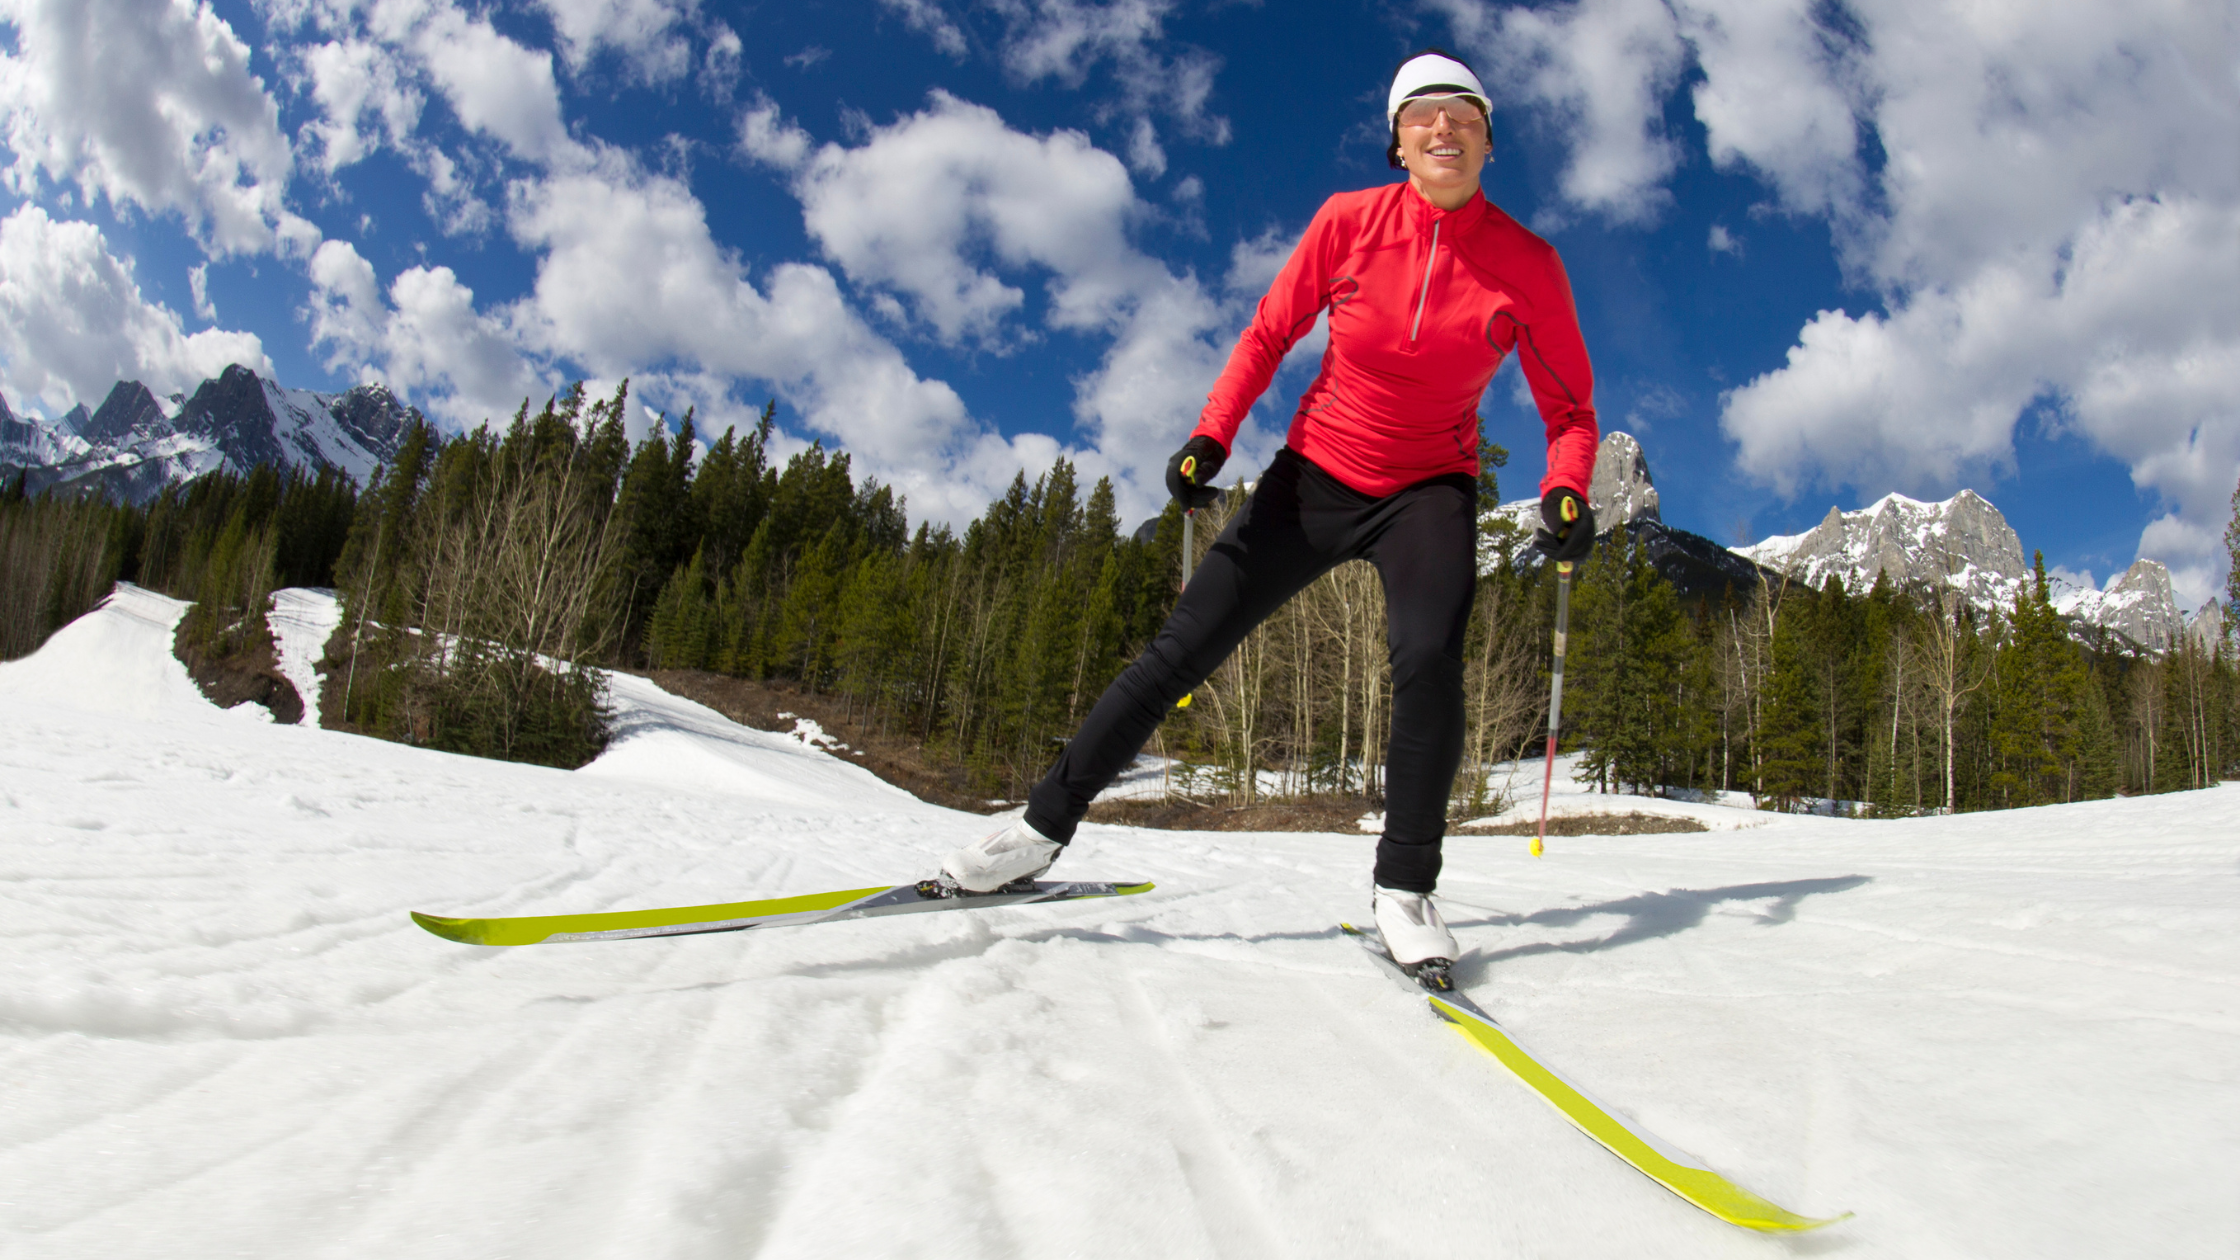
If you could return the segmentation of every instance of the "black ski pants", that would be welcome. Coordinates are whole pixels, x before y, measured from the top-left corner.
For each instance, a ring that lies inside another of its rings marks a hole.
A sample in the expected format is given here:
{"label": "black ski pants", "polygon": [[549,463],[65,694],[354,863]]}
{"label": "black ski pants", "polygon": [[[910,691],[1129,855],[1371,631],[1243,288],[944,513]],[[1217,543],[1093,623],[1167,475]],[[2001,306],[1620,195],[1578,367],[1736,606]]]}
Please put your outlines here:
{"label": "black ski pants", "polygon": [[1355,491],[1296,453],[1284,447],[1193,575],[1156,639],[1106,690],[1051,769],[1031,792],[1025,820],[1050,839],[1069,842],[1094,796],[1130,763],[1174,705],[1212,673],[1257,625],[1320,576],[1345,560],[1366,559],[1378,570],[1386,598],[1393,698],[1386,771],[1387,822],[1376,853],[1375,882],[1380,886],[1429,894],[1439,874],[1448,800],[1464,741],[1463,642],[1476,588],[1475,481],[1463,474],[1439,477],[1379,498]]}

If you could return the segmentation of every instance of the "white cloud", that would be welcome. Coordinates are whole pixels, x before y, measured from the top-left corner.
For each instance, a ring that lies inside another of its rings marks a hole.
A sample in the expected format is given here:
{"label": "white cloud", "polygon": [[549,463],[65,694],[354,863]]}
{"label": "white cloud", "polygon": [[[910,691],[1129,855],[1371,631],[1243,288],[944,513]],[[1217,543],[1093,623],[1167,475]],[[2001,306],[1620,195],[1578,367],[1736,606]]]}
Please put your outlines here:
{"label": "white cloud", "polygon": [[541,163],[576,154],[576,148],[563,121],[550,53],[528,48],[497,32],[486,19],[469,18],[462,10],[448,6],[438,11],[415,34],[414,49],[464,127],[497,138],[524,160]]}
{"label": "white cloud", "polygon": [[2076,5],[2045,9],[1876,1],[1858,6],[1872,52],[1863,63],[1877,134],[1890,157],[1879,174],[1887,213],[1872,223],[1858,246],[1865,268],[1878,280],[1905,287],[1955,277],[2024,249],[2050,249],[2099,218],[2111,197],[2175,192],[2230,206],[2240,201],[2240,162],[2233,161],[2240,92],[2231,52],[2240,36],[2231,7],[2160,0],[2122,6]]}
{"label": "white cloud", "polygon": [[1852,208],[1862,185],[1857,159],[1855,43],[1830,22],[1837,11],[1814,0],[1578,0],[1554,7],[1529,9],[1481,0],[1423,0],[1424,6],[1447,17],[1462,48],[1481,61],[1481,76],[1498,98],[1528,106],[1567,143],[1569,153],[1558,187],[1569,203],[1620,222],[1652,222],[1671,199],[1664,186],[1683,154],[1663,124],[1665,104],[1691,62],[1704,72],[1692,89],[1694,112],[1706,130],[1710,158],[1720,167],[1747,165],[1766,177],[1790,210],[1819,213]]}
{"label": "white cloud", "polygon": [[363,380],[381,380],[419,402],[429,411],[466,427],[508,415],[524,399],[549,388],[549,382],[523,357],[504,321],[475,312],[473,294],[448,267],[413,267],[398,275],[383,295],[372,267],[347,241],[329,240],[313,256],[309,270],[314,289],[309,312],[314,345],[329,348],[328,365]]}
{"label": "white cloud", "polygon": [[508,218],[516,242],[542,252],[535,289],[510,315],[527,346],[610,375],[678,363],[732,377],[749,376],[780,383],[816,427],[873,456],[900,464],[941,460],[976,430],[948,385],[918,378],[895,349],[850,312],[830,274],[820,267],[789,263],[773,269],[758,292],[739,262],[714,242],[701,205],[682,184],[610,165],[518,186]]}
{"label": "white cloud", "polygon": [[929,37],[939,51],[953,58],[961,58],[968,52],[968,44],[962,29],[948,16],[937,0],[881,0],[882,6],[902,17],[909,27]]}
{"label": "white cloud", "polygon": [[1570,153],[1558,184],[1567,201],[1620,222],[1649,222],[1671,201],[1662,183],[1676,167],[1681,150],[1662,128],[1663,103],[1684,70],[1688,52],[1675,15],[1663,0],[1581,0],[1547,9],[1498,6],[1485,0],[1424,0],[1425,6],[1444,15],[1495,97],[1531,106],[1567,141]]}
{"label": "white cloud", "polygon": [[319,234],[284,205],[294,155],[278,124],[277,106],[248,66],[249,49],[211,8],[177,0],[0,0],[0,21],[14,26],[15,52],[0,54],[0,135],[13,155],[5,179],[15,193],[32,197],[43,178],[76,186],[87,196],[182,216],[214,254],[255,253],[280,248],[307,252]]}
{"label": "white cloud", "polygon": [[1007,443],[973,421],[950,386],[918,377],[898,350],[851,312],[833,276],[822,267],[784,263],[751,284],[741,263],[712,238],[701,203],[677,180],[644,172],[624,155],[606,151],[590,166],[515,182],[506,223],[515,242],[539,257],[533,292],[494,309],[476,310],[474,296],[447,267],[411,267],[382,290],[372,268],[347,242],[330,242],[313,257],[312,333],[337,368],[387,380],[445,418],[468,425],[507,412],[571,377],[632,378],[636,395],[678,411],[702,403],[703,428],[750,419],[728,396],[742,381],[767,381],[818,431],[853,452],[859,470],[880,476],[910,496],[913,512],[953,521],[973,517],[1020,466],[1029,443]]}
{"label": "white cloud", "polygon": [[317,142],[322,168],[330,174],[361,160],[382,143],[404,148],[418,125],[424,103],[423,95],[412,85],[410,68],[391,50],[369,40],[334,40],[297,50],[313,101],[321,109],[321,120],[306,124],[304,131]]}
{"label": "white cloud", "polygon": [[1065,328],[1110,327],[1128,301],[1166,271],[1127,243],[1125,225],[1138,206],[1124,165],[1074,131],[1036,137],[1012,130],[993,111],[936,91],[927,109],[872,131],[860,147],[826,144],[808,156],[793,178],[808,229],[826,253],[858,284],[894,289],[945,342],[998,343],[1005,320],[1024,303],[1024,292],[999,276],[998,269],[1042,268],[1051,273],[1049,323]]}
{"label": "white cloud", "polygon": [[1707,247],[1711,253],[1727,253],[1739,258],[1743,251],[1741,241],[1737,238],[1722,224],[1713,224],[1708,231]]}
{"label": "white cloud", "polygon": [[809,232],[852,282],[871,290],[874,308],[887,296],[944,342],[1002,349],[1039,335],[1026,319],[1026,284],[1039,278],[1046,296],[1038,326],[1111,336],[1100,366],[1075,381],[1076,459],[1088,475],[1112,474],[1127,512],[1155,510],[1165,456],[1191,429],[1239,328],[1291,245],[1270,237],[1238,247],[1230,286],[1217,293],[1138,250],[1128,238],[1130,224],[1153,213],[1136,198],[1123,163],[1072,131],[1036,136],[1013,130],[993,111],[936,91],[923,111],[869,130],[860,144],[809,147],[808,138],[765,107],[741,124],[745,148],[791,174]]}
{"label": "white cloud", "polygon": [[765,96],[739,115],[740,148],[749,157],[783,171],[795,171],[804,163],[814,142],[804,130],[784,119],[778,106]]}
{"label": "white cloud", "polygon": [[743,41],[728,24],[717,21],[709,24],[706,34],[707,46],[701,65],[701,82],[703,90],[716,100],[730,101],[743,68]]}
{"label": "white cloud", "polygon": [[201,263],[189,269],[189,283],[195,311],[198,317],[206,321],[215,322],[219,316],[208,295],[207,284],[208,263]]}
{"label": "white cloud", "polygon": [[1230,130],[1227,119],[1207,113],[1206,106],[1221,60],[1202,49],[1186,46],[1168,57],[1157,50],[1164,41],[1163,20],[1175,7],[1174,0],[1005,0],[987,5],[1001,13],[1007,26],[1002,58],[1013,75],[1030,84],[1049,77],[1074,88],[1081,86],[1098,63],[1111,62],[1126,111],[1140,115],[1156,110],[1170,116],[1185,133],[1216,144],[1226,143]]}
{"label": "white cloud", "polygon": [[1138,117],[1130,135],[1128,163],[1131,167],[1149,178],[1156,179],[1165,173],[1168,163],[1166,154],[1159,142],[1157,129],[1148,117]]}
{"label": "white cloud", "polygon": [[[473,213],[474,194],[457,181],[459,163],[419,134],[427,94],[439,95],[465,130],[498,141],[512,157],[532,164],[581,163],[590,159],[567,131],[551,52],[527,46],[499,32],[488,19],[448,0],[263,0],[268,22],[275,32],[312,34],[278,52],[298,88],[307,88],[322,117],[304,128],[322,150],[323,165],[330,174],[386,145],[400,151],[429,183],[442,217]],[[653,15],[668,8],[651,0],[554,1],[567,12],[552,15],[564,50],[587,57],[600,47],[617,46],[629,57],[653,46],[632,42],[653,29]],[[641,73],[651,63],[631,62]]]}
{"label": "white cloud", "polygon": [[[1228,120],[1207,108],[1221,59],[1203,49],[1186,45],[1167,52],[1163,21],[1176,6],[1174,0],[981,0],[957,8],[978,8],[1003,26],[996,53],[1009,75],[1027,85],[1049,80],[1079,90],[1099,66],[1109,64],[1119,97],[1110,107],[1130,119],[1131,157],[1138,169],[1155,175],[1164,169],[1163,151],[1152,161],[1157,135],[1146,146],[1143,124],[1153,113],[1167,117],[1184,136],[1214,145],[1226,144],[1232,131]],[[961,22],[936,0],[881,0],[885,7],[902,15],[910,26],[928,35],[943,52],[960,59],[969,50]]]}
{"label": "white cloud", "polygon": [[1830,17],[1839,11],[1815,0],[1682,0],[1674,5],[1676,26],[1704,73],[1692,91],[1695,116],[1706,128],[1710,157],[1722,169],[1747,163],[1773,184],[1786,208],[1807,214],[1849,210],[1855,206],[1864,182],[1858,161],[1856,45]]}
{"label": "white cloud", "polygon": [[256,335],[213,328],[188,336],[177,313],[143,298],[129,262],[112,255],[99,229],[90,223],[52,219],[37,205],[24,205],[0,223],[0,365],[4,365],[6,393],[16,399],[35,398],[53,416],[80,402],[96,406],[118,379],[140,380],[159,394],[186,389],[237,362],[267,375],[272,369]]}
{"label": "white cloud", "polygon": [[685,29],[698,5],[692,0],[536,0],[552,20],[570,70],[579,74],[602,48],[617,52],[637,80],[658,85],[679,79],[692,68],[691,42]]}

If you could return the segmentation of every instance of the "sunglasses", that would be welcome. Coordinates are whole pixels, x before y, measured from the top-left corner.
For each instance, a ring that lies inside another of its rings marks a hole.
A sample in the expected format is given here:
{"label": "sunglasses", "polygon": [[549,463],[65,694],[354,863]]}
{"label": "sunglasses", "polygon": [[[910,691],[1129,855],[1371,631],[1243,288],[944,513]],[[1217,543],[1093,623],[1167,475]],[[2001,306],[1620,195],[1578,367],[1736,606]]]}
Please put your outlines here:
{"label": "sunglasses", "polygon": [[1459,129],[1481,126],[1487,121],[1480,103],[1473,97],[1456,95],[1412,97],[1402,104],[1397,115],[1398,125],[1418,127],[1434,125],[1439,113],[1445,112],[1451,125]]}

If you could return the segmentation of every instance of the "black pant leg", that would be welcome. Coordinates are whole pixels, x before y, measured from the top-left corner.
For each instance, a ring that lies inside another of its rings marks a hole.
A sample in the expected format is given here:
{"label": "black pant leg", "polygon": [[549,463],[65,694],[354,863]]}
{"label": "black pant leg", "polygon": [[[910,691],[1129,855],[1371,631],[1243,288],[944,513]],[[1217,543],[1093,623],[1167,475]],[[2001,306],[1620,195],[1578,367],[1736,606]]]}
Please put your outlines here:
{"label": "black pant leg", "polygon": [[1342,520],[1311,520],[1301,509],[1300,483],[1305,463],[1287,451],[1280,454],[1192,576],[1169,619],[1147,649],[1107,688],[1050,770],[1031,792],[1025,820],[1043,835],[1069,842],[1094,797],[1131,762],[1178,701],[1210,675],[1256,626],[1338,561],[1328,545],[1343,535]]}
{"label": "black pant leg", "polygon": [[1384,887],[1424,893],[1435,891],[1448,803],[1463,748],[1466,721],[1463,652],[1466,630],[1476,591],[1475,489],[1465,479],[1443,478],[1401,491],[1368,552],[1385,589],[1393,686],[1392,721],[1386,759],[1386,824],[1376,852],[1375,883]]}

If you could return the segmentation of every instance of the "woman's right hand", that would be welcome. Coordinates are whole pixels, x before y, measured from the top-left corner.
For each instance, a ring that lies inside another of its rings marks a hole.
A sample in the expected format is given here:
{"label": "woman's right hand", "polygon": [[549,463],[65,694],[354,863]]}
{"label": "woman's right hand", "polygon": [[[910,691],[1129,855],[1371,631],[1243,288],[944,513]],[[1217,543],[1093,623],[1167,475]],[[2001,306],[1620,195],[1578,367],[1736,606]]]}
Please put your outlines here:
{"label": "woman's right hand", "polygon": [[1196,510],[1213,502],[1221,494],[1210,483],[1225,462],[1227,453],[1217,441],[1205,435],[1194,435],[1170,459],[1166,473],[1166,483],[1172,497],[1187,510]]}

